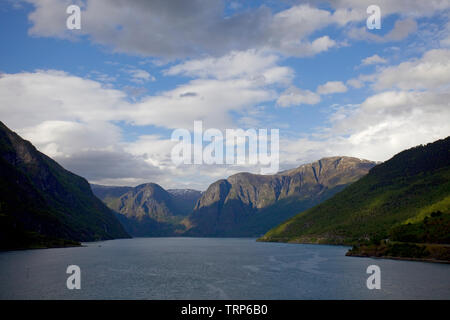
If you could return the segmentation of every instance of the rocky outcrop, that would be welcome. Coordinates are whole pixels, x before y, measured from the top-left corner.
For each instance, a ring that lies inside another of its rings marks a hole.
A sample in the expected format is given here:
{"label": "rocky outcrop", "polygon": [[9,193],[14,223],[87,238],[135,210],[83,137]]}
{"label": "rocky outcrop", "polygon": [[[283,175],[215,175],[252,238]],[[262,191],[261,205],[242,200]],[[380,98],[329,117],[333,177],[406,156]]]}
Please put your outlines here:
{"label": "rocky outcrop", "polygon": [[196,205],[190,218],[191,226],[187,233],[193,235],[224,236],[252,236],[259,235],[299,212],[309,208],[333,195],[349,184],[366,175],[371,168],[375,166],[375,162],[349,157],[330,157],[273,175],[260,175],[248,173],[239,173],[231,176],[225,180],[220,180],[212,184],[204,193]]}

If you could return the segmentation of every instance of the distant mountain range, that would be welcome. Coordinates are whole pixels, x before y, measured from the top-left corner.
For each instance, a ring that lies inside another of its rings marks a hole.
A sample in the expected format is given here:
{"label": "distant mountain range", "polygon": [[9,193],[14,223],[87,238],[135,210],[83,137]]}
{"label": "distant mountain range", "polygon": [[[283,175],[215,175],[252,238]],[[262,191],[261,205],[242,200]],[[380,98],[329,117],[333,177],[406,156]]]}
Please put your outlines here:
{"label": "distant mountain range", "polygon": [[157,184],[153,183],[146,183],[138,186],[134,188],[130,187],[109,187],[97,185],[91,185],[93,192],[101,199],[112,209],[119,214],[118,217],[129,233],[135,236],[169,236],[178,235],[185,231],[185,226],[180,222],[191,213],[196,203],[201,196],[201,192],[196,190],[188,189],[169,189],[167,191]]}
{"label": "distant mountain range", "polygon": [[113,213],[92,193],[88,181],[66,170],[50,158],[36,150],[34,146],[17,135],[0,122],[0,249],[61,246],[68,245],[76,245],[81,241],[91,241],[130,237]]}
{"label": "distant mountain range", "polygon": [[376,164],[370,161],[347,157],[332,157],[324,159],[273,175],[261,175],[246,173],[239,173],[211,184],[201,197],[189,218],[187,235],[204,236],[258,236],[263,234],[271,228],[291,217],[297,212],[308,209],[330,197],[366,174]]}
{"label": "distant mountain range", "polygon": [[239,173],[212,183],[205,192],[188,189],[165,189],[154,183],[146,183],[136,187],[90,186],[86,180],[66,170],[53,160],[36,150],[34,146],[17,135],[0,122],[0,249],[31,248],[79,245],[79,242],[123,238],[134,236],[176,236],[247,237],[262,236],[259,240],[301,243],[355,244],[349,255],[378,256],[390,256],[450,261],[450,161],[450,137],[404,151],[382,164],[350,157],[331,157],[272,175]]}
{"label": "distant mountain range", "polygon": [[[448,246],[421,246],[416,243],[450,244],[450,137],[426,145],[415,147],[397,154],[391,159],[375,167],[365,176],[328,200],[308,210],[302,212],[273,229],[261,238],[262,241],[277,241],[303,243],[357,244],[350,254],[357,255],[398,256],[450,260],[450,251]],[[360,243],[367,246],[361,248]]]}
{"label": "distant mountain range", "polygon": [[140,185],[134,188],[126,187],[109,187],[92,185],[93,192],[112,209],[119,213],[119,217],[129,233],[136,236],[156,236],[173,235],[225,237],[259,236],[299,211],[307,209],[330,197],[367,173],[376,164],[370,161],[347,157],[332,157],[273,175],[261,175],[246,173],[240,173],[214,183],[204,192],[186,189],[165,190],[159,185],[152,183]]}

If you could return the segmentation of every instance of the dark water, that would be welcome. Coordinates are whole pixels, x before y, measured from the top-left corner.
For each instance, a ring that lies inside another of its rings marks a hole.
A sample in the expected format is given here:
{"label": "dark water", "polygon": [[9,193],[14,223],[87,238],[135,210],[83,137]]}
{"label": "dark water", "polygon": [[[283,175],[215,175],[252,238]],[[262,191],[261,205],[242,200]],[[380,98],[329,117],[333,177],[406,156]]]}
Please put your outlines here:
{"label": "dark water", "polygon": [[[259,243],[252,239],[172,238],[137,238],[85,244],[88,247],[58,249],[32,250],[0,253],[0,299],[7,299],[381,299],[450,299],[450,265],[349,257],[345,257],[346,247],[268,243]],[[373,263],[381,268],[381,290],[369,290],[366,286],[366,268]],[[68,265],[78,265],[81,269],[81,290],[69,290],[66,286],[66,269]]]}

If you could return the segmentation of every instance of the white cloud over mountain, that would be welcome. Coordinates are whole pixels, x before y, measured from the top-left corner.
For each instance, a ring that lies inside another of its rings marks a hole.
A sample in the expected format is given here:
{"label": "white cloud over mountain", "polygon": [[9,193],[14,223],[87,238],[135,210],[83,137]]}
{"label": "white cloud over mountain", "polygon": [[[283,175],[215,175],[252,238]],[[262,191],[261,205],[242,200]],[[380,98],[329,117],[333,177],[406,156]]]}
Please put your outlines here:
{"label": "white cloud over mountain", "polygon": [[421,144],[425,144],[450,135],[450,94],[448,90],[450,83],[449,55],[450,50],[444,49],[426,51],[422,57],[384,68],[373,74],[362,78],[367,82],[371,82],[373,88],[378,92],[366,98],[360,105],[341,106],[330,115],[330,125],[315,134],[299,139],[289,139],[281,144],[283,153],[280,157],[291,166],[300,161],[311,161],[325,155],[348,155],[372,160],[385,161],[400,151]]}
{"label": "white cloud over mountain", "polygon": [[[56,71],[38,71],[34,73],[4,74],[0,79],[0,100],[2,119],[39,147],[42,151],[53,157],[69,168],[97,182],[121,184],[134,184],[145,181],[151,177],[168,186],[174,186],[174,181],[181,181],[189,176],[201,175],[204,182],[197,181],[197,187],[203,187],[214,179],[219,172],[225,175],[237,172],[239,168],[230,167],[188,166],[178,171],[169,159],[173,141],[157,135],[144,135],[134,142],[125,142],[120,127],[113,123],[123,121],[139,125],[150,124],[169,127],[177,125],[189,127],[196,119],[205,119],[208,127],[222,127],[229,111],[250,106],[274,97],[275,93],[264,90],[264,84],[255,85],[251,77],[254,70],[265,72],[274,67],[274,59],[260,67],[249,67],[246,72],[230,71],[225,80],[211,79],[198,79],[158,96],[149,96],[135,103],[128,102],[124,92],[102,87],[100,83]],[[374,87],[382,91],[371,96],[358,106],[340,107],[330,115],[330,125],[310,136],[299,139],[285,137],[282,141],[280,159],[283,167],[296,166],[299,162],[310,161],[326,155],[347,155],[376,160],[385,160],[400,150],[450,135],[450,94],[438,89],[450,83],[445,67],[448,63],[447,50],[431,50],[419,58],[388,67],[373,76]],[[276,98],[280,106],[317,103],[321,99],[317,93],[293,87],[289,87]],[[343,91],[342,83],[328,82],[319,91],[323,94]],[[191,68],[181,65],[171,70],[195,72],[196,68]],[[426,74],[434,70],[441,71],[430,78]],[[215,69],[211,67],[205,77],[214,75]],[[181,96],[187,92],[195,92],[196,95]],[[245,78],[231,79],[235,74]],[[210,109],[211,105],[215,105],[214,113]],[[230,118],[228,125],[232,127],[233,123]],[[278,81],[287,80],[281,76]],[[392,90],[383,91],[384,87]]]}
{"label": "white cloud over mountain", "polygon": [[[377,51],[380,55],[366,52],[348,67],[351,71],[367,65],[364,70],[377,69],[372,73],[346,79],[325,72],[307,68],[308,60],[332,50],[350,47],[354,41],[369,41],[371,45],[405,41],[418,30],[420,17],[430,17],[450,7],[450,1],[424,1],[418,0],[378,1],[384,16],[394,15],[393,28],[377,35],[365,29],[366,8],[373,1],[345,0],[328,1],[330,6],[315,6],[319,1],[282,6],[277,10],[262,6],[246,10],[244,5],[225,12],[226,4],[220,0],[194,1],[98,0],[75,1],[82,7],[82,31],[68,32],[65,27],[66,7],[74,2],[67,0],[25,0],[33,5],[28,18],[31,23],[29,34],[35,37],[53,37],[73,40],[83,38],[107,50],[141,56],[146,59],[158,59],[159,74],[144,66],[117,65],[118,74],[113,76],[94,70],[82,77],[59,70],[41,70],[0,74],[0,112],[2,121],[66,167],[96,183],[131,185],[151,181],[157,182],[166,187],[187,187],[204,188],[213,181],[242,170],[258,172],[259,168],[248,166],[184,166],[177,169],[170,160],[170,152],[174,143],[163,133],[179,127],[191,129],[195,120],[202,120],[206,128],[234,128],[239,125],[286,128],[290,134],[282,135],[280,160],[282,168],[289,168],[324,156],[341,155],[355,156],[372,160],[385,160],[403,149],[450,135],[450,110],[448,89],[450,84],[450,51],[448,47],[448,27],[439,34],[437,43],[417,55],[400,59],[398,54],[389,55],[386,51]],[[318,108],[329,102],[336,105],[327,109],[328,121],[307,133],[300,130],[294,134],[288,124],[278,122],[277,113]],[[176,84],[162,90],[146,90],[161,79],[177,79]],[[334,98],[350,94],[355,87],[362,95],[346,103],[335,103]],[[115,86],[118,77],[127,77],[136,87]],[[123,130],[124,126],[137,130],[131,140]],[[309,77],[314,78],[314,85],[306,86]],[[307,62],[303,64],[292,63],[293,58]],[[149,128],[159,133],[142,132]]]}
{"label": "white cloud over mountain", "polygon": [[[274,56],[261,56],[255,52],[242,52],[212,60],[208,58],[177,65],[168,73],[189,71],[192,76],[205,76],[190,81],[171,90],[145,96],[131,103],[124,91],[109,88],[96,81],[53,70],[6,74],[0,75],[0,109],[2,120],[32,142],[43,152],[54,158],[69,169],[81,174],[91,180],[102,183],[133,184],[157,179],[161,183],[174,188],[177,175],[198,175],[200,171],[207,177],[216,176],[220,171],[237,172],[237,168],[211,170],[207,167],[201,168],[188,167],[177,171],[170,159],[170,153],[174,143],[160,136],[140,136],[135,142],[125,142],[118,122],[138,127],[151,125],[158,127],[191,129],[195,120],[203,120],[205,126],[223,129],[236,127],[229,112],[252,111],[252,107],[262,102],[276,100],[276,91],[271,86],[284,86],[290,83],[293,70],[276,65],[278,58]],[[242,62],[243,56],[245,69],[238,66],[224,75],[221,71],[228,61]],[[192,69],[191,65],[207,66],[208,74],[197,74],[203,67]],[[115,160],[119,173],[112,174]],[[99,160],[102,156],[106,157],[104,164]]]}

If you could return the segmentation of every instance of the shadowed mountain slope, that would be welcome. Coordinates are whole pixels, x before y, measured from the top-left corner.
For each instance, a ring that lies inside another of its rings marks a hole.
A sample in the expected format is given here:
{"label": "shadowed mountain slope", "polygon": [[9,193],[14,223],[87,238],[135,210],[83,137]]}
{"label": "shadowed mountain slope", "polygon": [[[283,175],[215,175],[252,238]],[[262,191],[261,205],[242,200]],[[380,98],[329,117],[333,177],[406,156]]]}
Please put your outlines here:
{"label": "shadowed mountain slope", "polygon": [[85,179],[66,170],[50,158],[40,152],[29,142],[24,140],[0,122],[0,245],[2,249],[73,245],[80,241],[90,241],[129,237],[111,210],[106,207],[92,192],[89,184]]}

